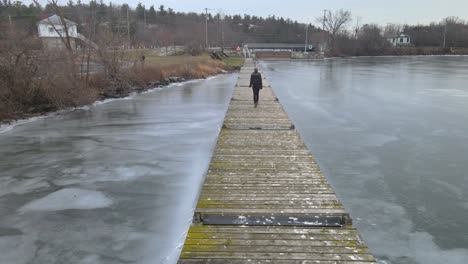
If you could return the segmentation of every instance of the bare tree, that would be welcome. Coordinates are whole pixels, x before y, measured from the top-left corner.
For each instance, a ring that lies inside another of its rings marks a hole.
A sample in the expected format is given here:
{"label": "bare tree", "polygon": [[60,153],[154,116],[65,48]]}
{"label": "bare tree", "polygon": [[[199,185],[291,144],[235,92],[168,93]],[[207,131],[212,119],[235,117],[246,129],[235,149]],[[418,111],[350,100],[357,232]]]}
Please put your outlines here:
{"label": "bare tree", "polygon": [[383,36],[382,33],[382,29],[376,24],[366,24],[362,26],[361,31],[357,39],[358,43],[359,50],[361,54],[368,54],[373,55],[381,53],[381,49],[389,45],[389,44]]}
{"label": "bare tree", "polygon": [[353,30],[354,38],[357,39],[360,33],[362,27],[361,23],[362,19],[362,17],[358,16],[356,18],[356,22],[353,28]]}
{"label": "bare tree", "polygon": [[387,24],[387,25],[384,30],[384,36],[389,37],[397,36],[397,35],[401,34],[403,30],[403,26],[399,24]]}
{"label": "bare tree", "polygon": [[317,21],[325,26],[325,30],[329,32],[330,36],[330,45],[333,49],[335,39],[337,34],[341,32],[344,28],[352,19],[351,13],[352,12],[341,9],[336,11],[334,13],[330,12],[327,12],[325,16],[317,18]]}

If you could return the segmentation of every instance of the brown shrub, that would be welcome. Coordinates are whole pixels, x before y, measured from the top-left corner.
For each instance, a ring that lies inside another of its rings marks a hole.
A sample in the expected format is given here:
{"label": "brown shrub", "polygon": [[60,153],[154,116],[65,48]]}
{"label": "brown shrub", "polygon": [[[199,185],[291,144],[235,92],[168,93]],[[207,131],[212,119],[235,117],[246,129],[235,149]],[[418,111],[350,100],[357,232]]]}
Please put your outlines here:
{"label": "brown shrub", "polygon": [[205,78],[210,75],[216,74],[222,72],[224,65],[222,62],[207,60],[202,62],[190,62],[183,64],[179,64],[156,66],[146,66],[144,67],[138,66],[131,69],[129,74],[133,84],[141,86],[153,81],[157,81],[169,77],[174,76],[181,77],[187,79],[201,78]]}
{"label": "brown shrub", "polygon": [[79,74],[75,62],[76,59],[74,54],[63,52],[46,53],[36,49],[37,45],[35,40],[17,33],[10,32],[7,38],[0,38],[0,120],[8,120],[18,118],[30,114],[42,113],[59,109],[86,104],[96,99],[96,93],[83,79]]}
{"label": "brown shrub", "polygon": [[[81,54],[68,50],[50,52],[38,50],[36,40],[9,31],[7,38],[0,37],[0,120],[10,120],[25,117],[31,114],[41,114],[55,110],[84,105],[106,97],[120,97],[125,96],[132,92],[135,86],[144,87],[147,83],[173,76],[181,77],[186,79],[203,78],[221,72],[224,66],[222,62],[208,60],[190,60],[164,65],[149,65],[145,67],[141,63],[131,67],[121,51],[101,50]],[[96,65],[94,72],[86,72],[87,66],[83,72],[83,63]]]}

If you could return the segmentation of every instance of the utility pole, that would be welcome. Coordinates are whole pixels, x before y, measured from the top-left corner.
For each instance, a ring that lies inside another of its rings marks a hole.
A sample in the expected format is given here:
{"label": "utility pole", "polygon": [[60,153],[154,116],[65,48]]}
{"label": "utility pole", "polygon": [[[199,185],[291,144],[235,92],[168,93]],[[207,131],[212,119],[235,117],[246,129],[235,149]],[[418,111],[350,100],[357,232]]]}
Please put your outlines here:
{"label": "utility pole", "polygon": [[146,13],[146,9],[144,9],[144,27],[145,29],[147,24]]}
{"label": "utility pole", "polygon": [[224,31],[224,27],[223,23],[224,25],[224,21],[223,19],[221,27],[222,29],[222,50],[224,53],[225,39]]}
{"label": "utility pole", "polygon": [[446,48],[446,41],[447,27],[447,23],[445,23],[444,28],[443,44],[443,48]]}
{"label": "utility pole", "polygon": [[224,31],[224,22],[225,16],[223,12],[222,11],[219,13],[219,17],[221,21],[220,20],[221,26],[221,47],[223,53],[224,51],[225,38]]}
{"label": "utility pole", "polygon": [[325,26],[326,16],[326,12],[329,10],[324,9],[323,25],[323,31],[325,31]]}
{"label": "utility pole", "polygon": [[309,24],[306,25],[306,30],[305,45],[304,52],[307,52],[308,40],[308,32]]}
{"label": "utility pole", "polygon": [[127,32],[129,44],[129,50],[131,45],[130,32],[130,27],[129,12],[129,8],[127,8]]}
{"label": "utility pole", "polygon": [[206,21],[205,21],[206,26],[205,41],[206,49],[208,49],[208,8],[205,8]]}

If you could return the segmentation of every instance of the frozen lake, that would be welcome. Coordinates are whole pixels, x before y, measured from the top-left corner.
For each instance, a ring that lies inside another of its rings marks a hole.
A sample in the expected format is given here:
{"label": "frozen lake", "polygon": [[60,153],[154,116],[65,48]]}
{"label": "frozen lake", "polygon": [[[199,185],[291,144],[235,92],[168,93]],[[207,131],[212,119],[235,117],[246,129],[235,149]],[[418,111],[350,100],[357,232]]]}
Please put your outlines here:
{"label": "frozen lake", "polygon": [[[193,210],[237,76],[226,75],[175,86],[21,125],[0,134],[0,264],[42,263],[46,264],[175,263],[186,230],[190,224]],[[341,199],[352,215],[356,225],[373,252],[383,263],[402,264],[467,264],[468,258],[468,161],[468,57],[408,57],[404,58],[375,58],[343,59],[309,62],[262,62],[262,67],[285,108]]]}
{"label": "frozen lake", "polygon": [[150,92],[127,99],[118,100],[62,115],[21,125],[0,135],[0,263],[11,264],[64,264],[84,263],[95,264],[142,263],[146,264],[165,263],[175,263],[186,232],[191,222],[196,199],[209,163],[236,80],[237,75],[225,75],[206,80],[193,82]]}
{"label": "frozen lake", "polygon": [[446,264],[468,264],[468,174],[468,57],[403,57],[399,58],[375,58],[341,59],[311,62],[263,62],[262,66],[282,103],[341,199],[352,215],[355,223],[372,251],[383,263],[406,264]]}

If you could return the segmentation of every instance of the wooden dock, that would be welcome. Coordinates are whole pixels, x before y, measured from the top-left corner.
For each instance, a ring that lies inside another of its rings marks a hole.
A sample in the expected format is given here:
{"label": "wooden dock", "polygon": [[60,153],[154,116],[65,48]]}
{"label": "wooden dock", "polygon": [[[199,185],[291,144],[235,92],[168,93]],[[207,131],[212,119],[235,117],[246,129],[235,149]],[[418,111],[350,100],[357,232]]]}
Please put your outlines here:
{"label": "wooden dock", "polygon": [[268,82],[264,79],[265,88],[261,91],[258,109],[253,107],[252,91],[249,87],[250,75],[254,67],[253,61],[248,59],[241,71],[210,166],[195,212],[194,222],[189,231],[179,260],[180,264],[195,263],[210,263],[214,264],[241,263],[351,263],[355,264],[376,263],[374,258],[360,238],[349,216],[324,176],[276,97]]}

